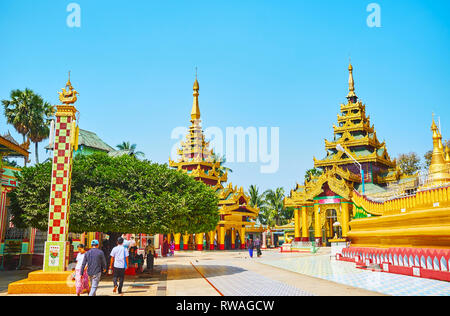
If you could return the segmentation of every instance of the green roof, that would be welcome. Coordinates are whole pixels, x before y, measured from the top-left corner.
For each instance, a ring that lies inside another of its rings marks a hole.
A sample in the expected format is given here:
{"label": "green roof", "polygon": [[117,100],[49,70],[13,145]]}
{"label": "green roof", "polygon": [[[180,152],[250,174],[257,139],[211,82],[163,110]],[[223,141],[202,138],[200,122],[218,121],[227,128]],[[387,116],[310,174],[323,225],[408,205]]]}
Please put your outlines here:
{"label": "green roof", "polygon": [[107,152],[114,151],[114,148],[113,148],[107,144],[96,135],[95,133],[81,129],[79,131],[79,138],[78,145],[80,146],[84,146],[103,151]]}
{"label": "green roof", "polygon": [[[371,194],[384,193],[388,191],[384,188],[376,184],[370,183],[365,183],[364,187],[365,191],[365,194]],[[355,189],[359,192],[361,193],[362,189],[362,184],[357,183],[356,185],[355,183]]]}
{"label": "green roof", "polygon": [[125,155],[130,155],[131,150],[113,150],[108,153],[108,155],[111,157],[119,157]]}

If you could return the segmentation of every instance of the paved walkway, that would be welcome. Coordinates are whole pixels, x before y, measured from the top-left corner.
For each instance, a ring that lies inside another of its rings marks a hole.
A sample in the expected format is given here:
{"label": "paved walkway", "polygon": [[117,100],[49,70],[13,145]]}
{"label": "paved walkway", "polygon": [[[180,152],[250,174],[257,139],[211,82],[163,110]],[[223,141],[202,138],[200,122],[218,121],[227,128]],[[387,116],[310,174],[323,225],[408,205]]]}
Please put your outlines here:
{"label": "paved walkway", "polygon": [[210,296],[214,295],[233,296],[300,296],[323,295],[381,295],[381,294],[304,275],[264,264],[264,260],[273,261],[283,258],[296,258],[306,254],[293,254],[285,253],[281,254],[277,251],[264,251],[263,258],[249,258],[247,251],[232,251],[228,252],[179,252],[175,257],[159,259],[167,261],[168,269],[167,294],[179,296]]}
{"label": "paved walkway", "polygon": [[[179,252],[173,257],[155,259],[155,273],[145,273],[134,276],[126,276],[122,296],[260,296],[368,296],[391,295],[450,295],[450,283],[357,269],[353,263],[330,261],[329,249],[321,249],[319,255],[313,255],[309,253],[281,253],[275,250],[264,251],[261,258],[249,258],[247,251],[207,252],[188,251]],[[7,284],[27,276],[28,271],[12,271],[10,272],[0,272],[0,295],[6,295]],[[101,296],[119,295],[113,293],[112,276],[102,278],[97,294]]]}
{"label": "paved walkway", "polygon": [[26,270],[18,270],[4,271],[0,271],[0,295],[5,293],[7,292],[9,283],[10,283],[21,280],[27,278],[29,272],[36,270],[38,270],[38,268],[34,268],[36,269]]}
{"label": "paved walkway", "polygon": [[234,262],[228,261],[213,261],[209,262],[200,262],[193,265],[199,273],[210,282],[210,283],[222,296],[311,296],[312,294],[299,288],[272,279],[255,272],[244,269]]}
{"label": "paved walkway", "polygon": [[[163,263],[159,265],[156,265],[153,273],[142,273],[135,276],[126,276],[123,288],[122,294],[113,293],[113,287],[112,276],[103,276],[99,285],[97,292],[97,296],[166,296],[166,286],[167,266]],[[3,290],[0,294],[0,296],[21,296],[19,295],[7,295],[7,285],[11,282],[27,278],[29,271],[10,271],[9,274],[12,275],[8,278],[3,278],[1,273],[0,276],[1,280],[0,286],[3,286]],[[33,295],[36,296],[50,296],[48,295]],[[75,295],[66,295],[70,297]],[[87,294],[83,294],[85,297]]]}
{"label": "paved walkway", "polygon": [[409,276],[379,272],[375,272],[356,268],[354,263],[338,261],[331,261],[329,255],[321,255],[312,257],[289,258],[274,260],[265,260],[265,264],[309,276],[322,279],[357,288],[394,296],[450,296],[450,282],[419,278]]}

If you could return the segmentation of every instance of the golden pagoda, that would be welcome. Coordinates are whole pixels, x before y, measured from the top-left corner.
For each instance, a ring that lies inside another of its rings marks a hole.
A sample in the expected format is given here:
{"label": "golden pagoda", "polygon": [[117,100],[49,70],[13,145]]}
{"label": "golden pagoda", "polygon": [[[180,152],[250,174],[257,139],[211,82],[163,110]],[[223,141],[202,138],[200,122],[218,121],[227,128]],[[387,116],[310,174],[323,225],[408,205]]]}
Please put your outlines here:
{"label": "golden pagoda", "polygon": [[[366,116],[366,106],[360,101],[355,93],[355,88],[353,76],[353,67],[350,63],[349,68],[349,92],[347,96],[348,104],[341,104],[341,114],[337,116],[338,125],[333,125],[334,133],[334,137],[332,141],[325,140],[325,147],[327,151],[327,156],[321,160],[314,159],[314,168],[330,169],[335,165],[351,172],[352,176],[359,177],[361,173],[358,166],[354,162],[354,158],[361,164],[364,170],[365,177],[365,181],[369,183],[372,182],[376,183],[383,182],[383,174],[387,174],[391,168],[395,168],[396,164],[390,158],[387,152],[385,142],[380,143],[373,125],[370,122],[370,116]],[[341,145],[348,153],[337,150],[337,145]],[[381,178],[376,176],[381,174]]]}
{"label": "golden pagoda", "polygon": [[363,196],[355,194],[352,199],[354,206],[363,212],[379,215],[375,217],[354,219],[350,222],[351,230],[348,235],[354,247],[363,247],[386,248],[392,247],[415,248],[449,248],[450,242],[450,176],[449,151],[448,147],[444,150],[441,134],[433,118],[431,129],[433,133],[433,153],[428,175],[423,184],[418,187],[415,193],[405,196],[392,196],[382,201],[375,201]]}
{"label": "golden pagoda", "polygon": [[177,169],[212,187],[220,199],[218,207],[220,218],[216,231],[195,234],[195,236],[181,232],[174,232],[175,249],[179,251],[182,236],[184,250],[188,250],[190,245],[195,244],[196,250],[203,250],[204,239],[209,246],[210,251],[214,249],[214,240],[217,239],[217,245],[220,250],[224,250],[226,248],[235,249],[236,243],[236,238],[238,235],[241,242],[241,247],[243,247],[246,233],[246,227],[251,228],[254,224],[254,220],[258,215],[259,209],[251,207],[249,203],[250,199],[244,192],[242,188],[233,187],[232,182],[225,187],[221,184],[227,181],[227,172],[223,172],[221,167],[222,161],[218,159],[210,147],[210,143],[206,141],[204,135],[201,125],[201,118],[199,104],[199,84],[196,77],[193,88],[193,104],[191,112],[191,125],[184,141],[181,145],[177,152],[178,156],[178,162],[169,159],[169,166]]}
{"label": "golden pagoda", "polygon": [[194,98],[191,114],[191,124],[185,142],[181,142],[181,148],[178,149],[178,154],[179,158],[177,162],[173,161],[169,158],[169,165],[192,176],[197,180],[201,181],[213,187],[227,181],[227,173],[222,174],[219,170],[221,166],[221,161],[216,159],[212,149],[209,149],[210,143],[205,141],[205,139],[201,125],[199,102],[199,84],[196,78],[193,88],[194,92],[193,94]]}
{"label": "golden pagoda", "polygon": [[429,169],[428,181],[427,185],[438,185],[448,183],[450,182],[450,171],[449,162],[450,154],[448,146],[444,147],[442,143],[442,136],[433,118],[431,130],[433,133],[433,148],[431,162]]}
{"label": "golden pagoda", "polygon": [[[320,160],[314,158],[314,167],[322,170],[322,174],[312,178],[303,185],[298,185],[285,200],[285,206],[295,207],[295,242],[305,242],[313,239],[320,244],[328,244],[338,235],[340,240],[345,241],[348,237],[350,217],[378,215],[363,213],[353,207],[352,199],[355,194],[360,194],[379,197],[393,192],[392,187],[396,187],[396,191],[404,191],[415,187],[417,183],[417,176],[404,176],[396,165],[396,161],[391,159],[387,151],[385,142],[381,143],[378,139],[374,126],[370,122],[370,116],[366,116],[366,105],[359,101],[355,91],[355,84],[353,74],[353,67],[350,63],[348,70],[349,74],[349,92],[347,96],[347,103],[340,106],[340,113],[337,117],[337,125],[333,125],[334,136],[332,141],[325,140],[326,157]],[[364,186],[362,176],[364,174]]]}

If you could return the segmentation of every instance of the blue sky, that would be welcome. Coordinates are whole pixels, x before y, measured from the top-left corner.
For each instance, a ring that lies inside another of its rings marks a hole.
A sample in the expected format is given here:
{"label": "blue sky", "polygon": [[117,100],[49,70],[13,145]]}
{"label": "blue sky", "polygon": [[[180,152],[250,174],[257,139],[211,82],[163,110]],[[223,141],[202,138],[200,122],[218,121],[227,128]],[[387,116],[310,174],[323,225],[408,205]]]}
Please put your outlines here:
{"label": "blue sky", "polygon": [[[65,85],[68,70],[72,71],[72,84],[80,94],[77,107],[81,114],[80,127],[95,132],[111,146],[130,140],[154,162],[166,163],[175,140],[170,138],[174,127],[189,125],[195,67],[199,68],[200,106],[204,128],[212,126],[221,127],[280,127],[280,168],[275,174],[261,174],[259,163],[229,163],[234,172],[228,178],[236,185],[247,187],[256,183],[262,190],[282,186],[288,191],[298,182],[302,182],[305,171],[313,166],[313,157],[322,158],[325,154],[324,139],[331,139],[340,104],[344,102],[348,91],[348,60],[351,55],[357,95],[363,100],[380,140],[385,140],[391,157],[414,151],[422,156],[432,145],[430,128],[432,111],[441,118],[444,139],[450,137],[450,2],[446,0],[422,1],[305,1],[295,0],[187,1],[19,0],[1,0],[0,6],[0,99],[7,99],[12,89],[31,88],[53,104],[58,104],[57,92]],[[71,1],[81,6],[81,28],[69,28],[66,23],[67,16],[66,7]],[[369,13],[365,8],[372,2],[379,3],[381,10],[381,28],[369,28],[366,22]],[[0,114],[0,133],[9,131],[21,140]]]}

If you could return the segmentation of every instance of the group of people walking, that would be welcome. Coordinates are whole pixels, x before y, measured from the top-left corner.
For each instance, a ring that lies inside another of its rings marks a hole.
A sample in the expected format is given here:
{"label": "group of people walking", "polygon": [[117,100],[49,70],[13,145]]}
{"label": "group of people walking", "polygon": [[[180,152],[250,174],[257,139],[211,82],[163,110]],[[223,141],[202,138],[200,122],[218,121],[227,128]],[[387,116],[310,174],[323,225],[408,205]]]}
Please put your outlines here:
{"label": "group of people walking", "polygon": [[[78,244],[78,254],[76,259],[75,278],[76,294],[79,296],[84,293],[89,293],[89,296],[96,296],[97,289],[103,273],[113,275],[113,282],[114,286],[113,293],[121,294],[124,282],[126,269],[133,263],[138,263],[139,268],[139,262],[135,262],[136,257],[130,258],[130,252],[128,249],[129,244],[124,244],[125,240],[122,236],[117,239],[117,245],[111,251],[109,255],[110,257],[109,270],[104,251],[100,250],[98,240],[92,240],[91,244],[91,248],[88,252],[83,244]],[[147,260],[147,270],[153,272],[155,254],[155,250],[150,241],[145,249]],[[136,254],[132,251],[130,251],[133,257]],[[130,250],[136,248],[131,246]]]}
{"label": "group of people walking", "polygon": [[259,238],[256,238],[256,239],[254,242],[252,238],[249,238],[247,241],[247,248],[249,252],[249,255],[252,259],[253,257],[253,253],[255,248],[256,249],[257,257],[259,257],[262,255],[261,248],[261,242]]}
{"label": "group of people walking", "polygon": [[[132,242],[126,242],[122,236],[117,239],[117,245],[113,248],[109,254],[109,268],[108,266],[104,251],[100,250],[98,240],[92,240],[90,250],[86,252],[86,247],[82,244],[78,244],[78,254],[76,259],[75,276],[76,293],[79,297],[82,294],[87,293],[91,296],[96,296],[99,283],[103,274],[108,274],[113,276],[113,293],[121,294],[124,282],[126,269],[132,264],[137,263],[139,268],[143,265],[143,259],[138,258],[135,250],[138,247],[132,246]],[[153,272],[154,260],[156,256],[155,249],[150,240],[145,248],[145,253],[147,261],[147,270]],[[247,247],[249,255],[252,259],[255,248],[258,257],[262,256],[261,247],[261,242],[259,238],[254,239],[250,238],[247,241]],[[162,255],[165,256],[174,254],[173,248],[165,237],[162,247]]]}

